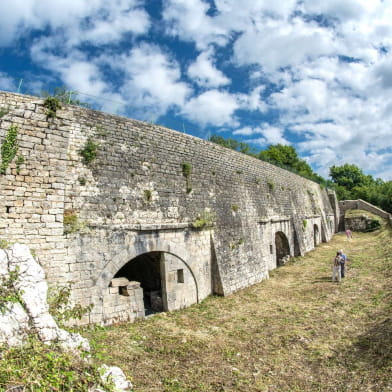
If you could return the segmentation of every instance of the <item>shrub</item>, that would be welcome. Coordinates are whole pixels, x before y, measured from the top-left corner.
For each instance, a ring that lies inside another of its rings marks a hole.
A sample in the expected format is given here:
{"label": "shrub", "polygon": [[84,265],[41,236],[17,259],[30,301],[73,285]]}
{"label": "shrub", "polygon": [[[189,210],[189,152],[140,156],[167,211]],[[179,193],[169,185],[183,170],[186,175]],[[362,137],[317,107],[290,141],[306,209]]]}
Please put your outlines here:
{"label": "shrub", "polygon": [[1,157],[0,174],[5,174],[8,167],[16,155],[18,150],[18,144],[17,140],[18,130],[18,125],[11,125],[6,134],[4,139],[1,144]]}
{"label": "shrub", "polygon": [[206,210],[205,210],[197,216],[195,220],[191,223],[193,228],[201,229],[213,225],[215,220],[214,215],[210,212]]}
{"label": "shrub", "polygon": [[83,159],[83,163],[87,165],[89,164],[96,159],[99,145],[96,143],[90,138],[88,138],[84,147],[84,148],[79,151],[79,152]]}
{"label": "shrub", "polygon": [[146,190],[144,190],[144,197],[145,201],[149,203],[150,202],[152,201],[152,191],[148,189]]}
{"label": "shrub", "polygon": [[64,327],[64,324],[68,321],[72,319],[76,319],[80,320],[84,315],[90,312],[93,306],[91,303],[89,306],[84,307],[79,304],[72,306],[70,304],[70,299],[71,289],[68,285],[54,290],[51,289],[48,296],[49,311],[56,321],[60,327]]}
{"label": "shrub", "polygon": [[56,113],[58,109],[61,109],[61,103],[56,97],[52,96],[48,96],[45,100],[43,105],[47,110],[46,112],[47,118],[54,118],[56,117]]}

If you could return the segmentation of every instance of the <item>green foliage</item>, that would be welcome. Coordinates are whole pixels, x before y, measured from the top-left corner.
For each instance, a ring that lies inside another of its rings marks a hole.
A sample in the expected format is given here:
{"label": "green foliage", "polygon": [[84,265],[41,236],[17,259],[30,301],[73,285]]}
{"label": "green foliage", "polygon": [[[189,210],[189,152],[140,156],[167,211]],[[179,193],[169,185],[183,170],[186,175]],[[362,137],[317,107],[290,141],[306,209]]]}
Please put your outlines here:
{"label": "green foliage", "polygon": [[90,138],[88,138],[84,147],[84,148],[79,151],[79,152],[83,159],[83,163],[87,165],[88,165],[96,159],[99,145],[96,143]]}
{"label": "green foliage", "polygon": [[86,181],[87,182],[85,177],[78,177],[79,184],[82,186],[86,185]]}
{"label": "green foliage", "polygon": [[78,96],[78,92],[69,90],[65,87],[64,86],[62,87],[57,87],[54,89],[53,94],[51,94],[46,91],[41,92],[41,96],[49,98],[50,97],[55,99],[58,102],[64,104],[68,104],[80,106],[89,108],[91,105],[85,102],[81,102],[77,97]]}
{"label": "green foliage", "polygon": [[63,223],[64,227],[64,234],[70,234],[78,232],[84,230],[87,226],[87,222],[85,221],[81,221],[76,213],[76,211],[71,209],[72,210],[65,210],[64,213]]}
{"label": "green foliage", "polygon": [[182,165],[182,171],[183,175],[187,178],[189,177],[192,171],[192,165],[190,163],[186,162],[185,161]]}
{"label": "green foliage", "polygon": [[339,200],[349,200],[362,199],[381,208],[387,212],[392,213],[392,181],[385,182],[380,179],[375,179],[370,175],[365,175],[360,168],[355,165],[347,163],[341,166],[332,166],[330,169],[330,175],[332,179],[333,188],[336,192],[337,196]]}
{"label": "green foliage", "polygon": [[274,184],[273,180],[269,179],[268,181],[267,179],[267,184],[270,191],[273,191],[275,188],[275,182]]}
{"label": "green foliage", "polygon": [[0,108],[0,118],[1,118],[7,114],[9,113],[9,109],[4,108]]}
{"label": "green foliage", "polygon": [[308,221],[305,219],[303,219],[302,223],[302,227],[303,231],[305,231],[307,226]]}
{"label": "green foliage", "polygon": [[152,201],[152,191],[148,189],[146,190],[144,190],[144,197],[145,201],[149,203],[150,202]]}
{"label": "green foliage", "polygon": [[192,165],[188,162],[184,162],[182,165],[182,171],[183,175],[186,179],[186,191],[188,194],[192,192],[190,177],[192,170]]}
{"label": "green foliage", "polygon": [[256,156],[257,151],[248,144],[244,142],[240,142],[234,139],[230,138],[226,139],[221,136],[216,135],[212,135],[208,140],[212,142],[233,150],[249,155]]}
{"label": "green foliage", "polygon": [[20,167],[25,161],[25,160],[22,154],[18,155],[18,156],[16,160],[16,171],[18,175],[20,172]]}
{"label": "green foliage", "polygon": [[69,286],[65,286],[55,290],[50,290],[48,297],[49,311],[55,319],[59,326],[64,327],[64,324],[68,321],[74,319],[80,320],[84,315],[89,313],[92,310],[93,306],[92,304],[84,307],[79,304],[72,306],[70,304],[70,299],[71,289]]}
{"label": "green foliage", "polygon": [[192,225],[193,228],[201,229],[213,225],[215,220],[214,214],[206,210],[203,211],[203,212],[199,214],[193,222]]}
{"label": "green foliage", "polygon": [[0,249],[5,249],[9,247],[10,246],[10,242],[6,240],[2,239],[0,239]]}
{"label": "green foliage", "polygon": [[61,109],[62,106],[60,101],[54,96],[48,96],[45,100],[43,106],[47,109],[46,113],[48,118],[55,118],[58,109]]}
{"label": "green foliage", "polygon": [[237,212],[239,210],[239,206],[234,204],[234,205],[231,206],[231,208],[233,212]]}
{"label": "green foliage", "polygon": [[0,369],[0,388],[5,387],[4,391],[8,390],[11,391],[11,386],[21,386],[21,390],[35,392],[63,391],[82,392],[86,392],[95,386],[101,390],[106,391],[113,391],[112,387],[104,384],[100,377],[98,367],[89,361],[83,360],[71,352],[65,352],[57,345],[48,345],[43,343],[36,337],[32,336],[27,343],[22,347],[10,348],[4,347],[0,350],[1,354]]}
{"label": "green foliage", "polygon": [[5,174],[8,167],[16,155],[18,150],[18,144],[17,140],[18,130],[18,125],[11,125],[7,132],[3,141],[2,141],[0,150],[1,152],[1,157],[0,174]]}
{"label": "green foliage", "polygon": [[18,278],[19,274],[19,270],[17,267],[16,270],[9,272],[8,276],[0,278],[0,313],[3,314],[5,313],[7,303],[21,303],[21,296],[20,298],[21,292],[14,289],[14,284]]}

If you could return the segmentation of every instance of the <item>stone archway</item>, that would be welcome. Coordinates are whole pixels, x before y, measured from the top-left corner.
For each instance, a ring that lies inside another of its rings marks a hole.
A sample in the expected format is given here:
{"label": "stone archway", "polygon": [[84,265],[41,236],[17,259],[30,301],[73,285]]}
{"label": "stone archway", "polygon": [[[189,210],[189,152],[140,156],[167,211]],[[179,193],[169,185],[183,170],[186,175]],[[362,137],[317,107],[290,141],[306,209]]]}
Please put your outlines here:
{"label": "stone archway", "polygon": [[114,276],[109,285],[110,286],[122,284],[129,282],[130,287],[139,287],[139,292],[143,294],[138,296],[138,303],[135,303],[135,307],[139,309],[143,306],[146,315],[164,311],[169,311],[183,308],[198,302],[198,297],[196,281],[189,267],[178,257],[172,254],[160,251],[151,251],[137,256],[125,264]]}
{"label": "stone archway", "polygon": [[166,310],[163,301],[162,289],[163,285],[162,278],[162,252],[150,252],[138,256],[128,262],[115,274],[114,279],[120,278],[124,278],[131,282],[137,282],[139,283],[143,293],[143,304],[146,315]]}
{"label": "stone archway", "polygon": [[290,246],[287,238],[285,234],[281,231],[275,233],[275,239],[276,261],[276,266],[278,267],[284,265],[290,255]]}
{"label": "stone archway", "polygon": [[320,238],[319,229],[316,223],[315,225],[314,223],[313,228],[314,245],[315,248],[320,242]]}

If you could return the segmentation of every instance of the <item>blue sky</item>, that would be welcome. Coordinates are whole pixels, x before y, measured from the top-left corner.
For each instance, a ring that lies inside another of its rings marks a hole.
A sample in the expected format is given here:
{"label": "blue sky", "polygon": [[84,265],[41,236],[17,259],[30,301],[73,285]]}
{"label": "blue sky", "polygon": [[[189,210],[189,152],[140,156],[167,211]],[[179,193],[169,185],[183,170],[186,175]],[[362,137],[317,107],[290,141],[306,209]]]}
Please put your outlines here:
{"label": "blue sky", "polygon": [[203,138],[215,133],[247,142],[260,150],[277,143],[293,145],[302,157],[322,176],[327,177],[329,166],[353,162],[366,172],[387,181],[392,179],[392,2],[377,0],[117,0],[1,0],[0,5],[0,89],[16,91],[22,78],[22,92],[35,93],[61,86],[80,92],[79,100],[91,102],[94,108],[162,125]]}

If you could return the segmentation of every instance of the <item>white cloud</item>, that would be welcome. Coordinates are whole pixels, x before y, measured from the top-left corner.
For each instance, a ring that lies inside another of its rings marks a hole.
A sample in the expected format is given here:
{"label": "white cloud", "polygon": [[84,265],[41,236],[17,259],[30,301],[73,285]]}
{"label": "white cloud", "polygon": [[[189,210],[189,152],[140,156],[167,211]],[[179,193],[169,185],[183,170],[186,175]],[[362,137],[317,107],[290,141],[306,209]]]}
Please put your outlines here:
{"label": "white cloud", "polygon": [[189,100],[183,107],[182,112],[187,118],[204,126],[208,124],[219,126],[227,125],[236,126],[237,122],[234,116],[235,111],[240,107],[236,97],[228,93],[217,90],[209,90]]}
{"label": "white cloud", "polygon": [[124,33],[140,34],[147,32],[150,26],[148,14],[139,7],[144,3],[137,0],[115,0],[108,2],[101,0],[58,0],[54,2],[50,0],[16,0],[11,2],[5,1],[0,2],[0,45],[10,45],[13,41],[27,32],[36,29],[40,30],[48,27],[56,34],[62,34],[64,45],[68,44],[77,45],[82,42],[99,43],[106,43],[115,41],[121,38]]}
{"label": "white cloud", "polygon": [[221,71],[217,69],[213,62],[213,57],[210,50],[201,53],[197,58],[195,62],[190,65],[187,72],[189,77],[195,82],[201,86],[206,87],[217,87],[224,86],[230,84],[230,80]]}
{"label": "white cloud", "polygon": [[166,29],[168,34],[179,37],[183,40],[195,42],[199,49],[205,49],[212,43],[217,43],[222,45],[228,42],[229,37],[225,28],[220,26],[215,22],[214,18],[207,15],[209,5],[205,2],[201,0],[168,0],[164,2],[163,19],[166,23]]}
{"label": "white cloud", "polygon": [[131,102],[130,106],[134,107],[138,112],[147,111],[146,115],[148,119],[155,119],[166,112],[169,108],[182,107],[191,90],[187,84],[181,81],[181,71],[178,63],[170,58],[169,54],[163,52],[159,47],[153,45],[143,44],[132,49],[128,54],[124,54],[114,58],[109,56],[106,60],[106,64],[114,64],[117,70],[124,74],[123,86],[121,90],[123,97]]}
{"label": "white cloud", "polygon": [[247,136],[253,136],[259,134],[263,137],[257,138],[248,139],[245,141],[253,143],[258,144],[265,147],[271,144],[281,144],[286,145],[290,144],[288,140],[284,137],[284,129],[279,127],[271,126],[265,122],[261,127],[254,127],[256,128],[248,127],[244,127],[236,130],[232,133],[236,135]]}
{"label": "white cloud", "polygon": [[16,81],[7,74],[8,73],[2,72],[0,70],[0,90],[11,91],[15,91],[16,89]]}

